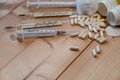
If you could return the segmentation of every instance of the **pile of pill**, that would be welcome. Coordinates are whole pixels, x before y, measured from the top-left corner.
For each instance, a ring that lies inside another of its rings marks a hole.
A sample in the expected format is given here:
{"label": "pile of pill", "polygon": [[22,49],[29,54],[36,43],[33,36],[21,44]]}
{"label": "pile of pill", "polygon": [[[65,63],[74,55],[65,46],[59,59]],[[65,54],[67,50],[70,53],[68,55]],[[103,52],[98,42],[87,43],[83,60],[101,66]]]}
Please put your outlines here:
{"label": "pile of pill", "polygon": [[88,38],[96,40],[97,42],[101,44],[107,42],[107,38],[105,38],[105,31],[106,33],[105,29],[107,25],[105,22],[107,21],[105,19],[101,19],[101,16],[98,14],[94,14],[94,15],[90,17],[85,15],[71,15],[70,18],[70,22],[72,26],[74,25],[78,25],[83,28],[88,28],[88,31],[84,31],[78,34],[73,33],[72,32],[71,37],[75,35],[75,36],[78,35],[78,38],[83,39],[87,38],[88,36]]}

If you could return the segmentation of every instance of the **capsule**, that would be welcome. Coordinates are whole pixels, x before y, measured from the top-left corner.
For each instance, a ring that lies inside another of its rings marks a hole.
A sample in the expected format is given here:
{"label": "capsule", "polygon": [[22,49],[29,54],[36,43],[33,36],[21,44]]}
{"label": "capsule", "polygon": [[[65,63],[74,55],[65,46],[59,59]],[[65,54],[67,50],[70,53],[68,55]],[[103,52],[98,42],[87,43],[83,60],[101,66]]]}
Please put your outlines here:
{"label": "capsule", "polygon": [[104,32],[102,31],[100,31],[100,36],[103,37],[104,37]]}
{"label": "capsule", "polygon": [[96,28],[97,27],[93,27],[94,34],[95,33],[97,33],[98,32]]}
{"label": "capsule", "polygon": [[78,38],[82,38],[82,36],[84,33],[85,32],[81,32],[78,36]]}
{"label": "capsule", "polygon": [[81,18],[81,17],[79,14],[78,19],[79,22]]}
{"label": "capsule", "polygon": [[70,46],[69,50],[70,49],[72,51],[79,51],[79,47],[75,46]]}
{"label": "capsule", "polygon": [[86,26],[81,22],[77,23],[79,24],[79,26],[84,28]]}
{"label": "capsule", "polygon": [[99,31],[105,31],[105,29],[104,28],[100,28],[100,27],[96,29]]}
{"label": "capsule", "polygon": [[73,25],[76,24],[74,22],[74,18],[70,18],[70,22],[72,26]]}
{"label": "capsule", "polygon": [[91,40],[92,38],[92,33],[90,32],[88,32],[88,36]]}
{"label": "capsule", "polygon": [[99,26],[105,28],[106,26],[107,25],[103,22],[98,22]]}
{"label": "capsule", "polygon": [[96,41],[99,36],[100,36],[98,32],[97,34],[95,34],[94,38]]}
{"label": "capsule", "polygon": [[87,38],[88,34],[87,32],[84,32],[82,36],[82,40],[83,39]]}
{"label": "capsule", "polygon": [[101,37],[101,40],[100,38],[99,43],[101,43],[101,44],[106,42],[107,40],[107,38]]}
{"label": "capsule", "polygon": [[89,31],[93,31],[93,29],[91,25],[88,25],[88,27]]}
{"label": "capsule", "polygon": [[77,18],[79,16],[75,15],[71,15],[73,16],[70,16],[70,18]]}
{"label": "capsule", "polygon": [[97,57],[97,53],[95,49],[92,50],[92,55],[93,57]]}
{"label": "capsule", "polygon": [[78,24],[78,22],[77,18],[74,18],[74,23],[77,24]]}
{"label": "capsule", "polygon": [[75,32],[77,33],[71,33],[70,35],[71,37],[75,37],[79,35],[79,32]]}
{"label": "capsule", "polygon": [[100,53],[100,48],[97,44],[96,48],[96,52],[99,53]]}

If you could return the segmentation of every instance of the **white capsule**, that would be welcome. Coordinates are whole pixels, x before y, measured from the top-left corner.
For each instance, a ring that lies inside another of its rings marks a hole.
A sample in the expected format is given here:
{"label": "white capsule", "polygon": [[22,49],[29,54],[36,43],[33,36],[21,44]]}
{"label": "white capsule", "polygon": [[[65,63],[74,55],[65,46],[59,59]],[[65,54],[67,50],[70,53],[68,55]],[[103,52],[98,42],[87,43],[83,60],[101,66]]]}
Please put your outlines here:
{"label": "white capsule", "polygon": [[88,25],[88,27],[89,31],[93,31],[93,29],[91,25]]}
{"label": "white capsule", "polygon": [[79,35],[79,32],[75,32],[77,33],[71,33],[70,35],[71,37],[75,37]]}
{"label": "white capsule", "polygon": [[96,48],[96,52],[99,53],[100,53],[100,48],[97,44]]}
{"label": "white capsule", "polygon": [[103,22],[98,22],[98,24],[99,26],[104,28],[107,27],[105,23]]}
{"label": "white capsule", "polygon": [[100,28],[100,27],[96,29],[99,31],[105,31],[105,29],[104,28]]}
{"label": "white capsule", "polygon": [[101,37],[101,40],[100,38],[99,43],[101,43],[101,44],[106,42],[107,40],[107,38]]}
{"label": "white capsule", "polygon": [[78,38],[82,38],[82,36],[84,33],[85,32],[81,32],[78,36]]}
{"label": "white capsule", "polygon": [[90,32],[88,32],[88,36],[91,40],[92,38],[92,33]]}
{"label": "white capsule", "polygon": [[87,32],[84,32],[82,36],[82,40],[83,39],[87,38],[88,34]]}
{"label": "white capsule", "polygon": [[94,39],[97,40],[100,35],[99,34],[98,32],[96,35],[95,33]]}
{"label": "white capsule", "polygon": [[93,49],[92,52],[93,57],[96,57],[97,55],[97,53],[95,49]]}
{"label": "white capsule", "polygon": [[98,32],[96,27],[93,27],[94,34],[95,33],[97,33]]}
{"label": "white capsule", "polygon": [[74,22],[74,18],[70,18],[70,22],[72,26],[73,25],[76,24]]}
{"label": "white capsule", "polygon": [[77,24],[78,24],[78,22],[77,18],[74,18],[74,23]]}
{"label": "white capsule", "polygon": [[75,15],[72,15],[68,18],[77,18],[79,16]]}
{"label": "white capsule", "polygon": [[85,27],[84,23],[80,22],[78,23],[80,27],[84,28]]}
{"label": "white capsule", "polygon": [[73,51],[79,51],[79,47],[75,46],[70,46],[70,48],[69,49]]}
{"label": "white capsule", "polygon": [[79,14],[78,19],[79,22],[81,18],[81,17]]}
{"label": "white capsule", "polygon": [[102,31],[100,31],[100,36],[103,37],[104,37],[104,32]]}

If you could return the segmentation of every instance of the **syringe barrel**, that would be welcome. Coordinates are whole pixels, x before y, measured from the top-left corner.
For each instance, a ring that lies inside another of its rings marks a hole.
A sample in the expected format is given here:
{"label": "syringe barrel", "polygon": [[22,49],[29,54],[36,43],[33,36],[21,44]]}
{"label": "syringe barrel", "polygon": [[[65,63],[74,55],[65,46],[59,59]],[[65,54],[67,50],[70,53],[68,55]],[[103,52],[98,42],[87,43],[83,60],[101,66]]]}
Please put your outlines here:
{"label": "syringe barrel", "polygon": [[32,7],[42,8],[55,7],[76,7],[76,3],[74,2],[27,2],[27,8]]}
{"label": "syringe barrel", "polygon": [[33,30],[18,30],[17,33],[17,38],[22,39],[26,38],[30,38],[43,37],[49,37],[56,36],[57,35],[57,31],[55,29],[51,28],[47,29],[43,29]]}

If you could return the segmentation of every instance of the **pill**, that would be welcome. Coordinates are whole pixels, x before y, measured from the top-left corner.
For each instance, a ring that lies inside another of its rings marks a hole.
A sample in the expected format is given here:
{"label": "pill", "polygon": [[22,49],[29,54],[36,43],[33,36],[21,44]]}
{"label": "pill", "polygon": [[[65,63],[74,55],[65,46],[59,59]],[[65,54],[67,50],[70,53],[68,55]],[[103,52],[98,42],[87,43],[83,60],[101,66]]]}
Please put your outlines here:
{"label": "pill", "polygon": [[82,38],[82,36],[84,33],[85,32],[81,32],[78,36],[78,38]]}
{"label": "pill", "polygon": [[90,32],[88,32],[88,36],[91,40],[92,38],[92,33]]}
{"label": "pill", "polygon": [[74,25],[74,19],[72,17],[70,20],[71,25]]}
{"label": "pill", "polygon": [[104,37],[104,32],[102,31],[100,31],[100,36],[103,37]]}
{"label": "pill", "polygon": [[94,38],[96,41],[99,36],[100,36],[98,32],[97,34],[95,34]]}
{"label": "pill", "polygon": [[74,18],[74,23],[77,24],[78,22],[77,18]]}
{"label": "pill", "polygon": [[96,48],[96,52],[99,53],[100,53],[100,48],[97,44]]}
{"label": "pill", "polygon": [[81,17],[79,14],[78,19],[79,22],[81,18]]}
{"label": "pill", "polygon": [[77,18],[79,16],[75,15],[72,15],[68,18]]}
{"label": "pill", "polygon": [[99,32],[98,31],[96,27],[93,27],[94,34],[95,33]]}
{"label": "pill", "polygon": [[95,57],[97,56],[97,53],[95,49],[93,49],[92,52],[92,56]]}
{"label": "pill", "polygon": [[99,43],[101,43],[101,44],[106,42],[107,40],[107,38],[101,37],[101,40],[100,38]]}
{"label": "pill", "polygon": [[88,34],[87,32],[84,32],[82,36],[82,40],[83,39],[87,38]]}
{"label": "pill", "polygon": [[105,31],[105,29],[104,28],[100,28],[100,27],[96,29],[99,31]]}
{"label": "pill", "polygon": [[73,51],[79,51],[79,47],[75,46],[70,46],[70,48],[69,49]]}
{"label": "pill", "polygon": [[88,27],[89,31],[93,31],[93,29],[91,25],[88,25]]}
{"label": "pill", "polygon": [[70,35],[71,37],[75,37],[79,35],[79,32],[75,32],[77,33],[71,33]]}
{"label": "pill", "polygon": [[103,22],[98,22],[99,26],[105,28],[106,26],[107,25]]}
{"label": "pill", "polygon": [[86,26],[81,22],[78,23],[80,27],[84,28]]}

